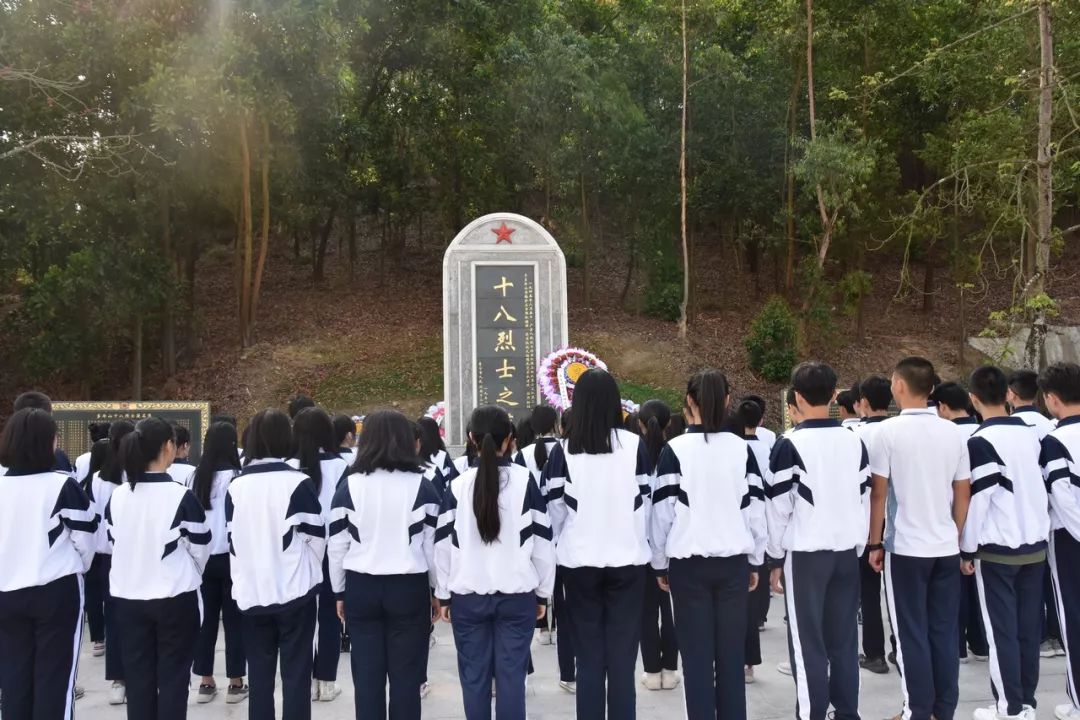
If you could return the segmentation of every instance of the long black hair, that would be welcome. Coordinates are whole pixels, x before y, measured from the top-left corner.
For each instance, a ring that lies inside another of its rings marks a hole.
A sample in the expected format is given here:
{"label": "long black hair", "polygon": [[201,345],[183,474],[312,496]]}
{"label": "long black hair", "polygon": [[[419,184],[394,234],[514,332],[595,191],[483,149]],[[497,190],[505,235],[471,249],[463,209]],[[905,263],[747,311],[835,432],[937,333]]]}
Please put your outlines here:
{"label": "long black hair", "polygon": [[547,443],[542,439],[555,433],[559,418],[554,408],[544,405],[538,405],[533,409],[530,419],[532,428],[536,435],[533,458],[537,468],[542,471],[546,464],[548,457]]}
{"label": "long black hair", "polygon": [[490,544],[498,540],[501,528],[498,501],[501,483],[501,477],[498,453],[506,441],[514,433],[514,427],[506,411],[496,406],[485,406],[474,410],[469,424],[474,441],[479,448],[480,456],[473,492],[473,509],[482,543]]}
{"label": "long black hair", "polygon": [[42,473],[50,471],[56,463],[54,448],[58,427],[48,411],[32,407],[24,407],[13,414],[8,420],[0,437],[0,462],[11,471]]}
{"label": "long black hair", "polygon": [[667,439],[665,432],[671,420],[671,411],[668,405],[658,398],[647,401],[640,406],[638,413],[638,420],[644,428],[642,436],[653,467],[655,467]]}
{"label": "long black hair", "polygon": [[267,409],[256,414],[251,420],[244,432],[244,451],[245,463],[260,459],[283,459],[289,457],[292,450],[292,429],[289,417],[279,410]]}
{"label": "long black hair", "polygon": [[121,441],[118,456],[118,464],[126,474],[128,483],[132,489],[145,477],[147,466],[157,458],[169,442],[175,443],[174,427],[168,422],[158,417],[150,417],[142,420],[137,424],[133,432],[127,434]]}
{"label": "long black hair", "polygon": [[419,455],[425,462],[434,457],[439,451],[445,451],[446,447],[440,433],[437,421],[430,417],[424,416],[415,421],[419,431],[420,446]]}
{"label": "long black hair", "polygon": [[729,392],[729,386],[725,375],[717,369],[706,369],[695,374],[688,382],[686,395],[697,406],[702,430],[706,433],[715,433],[724,431],[728,426],[726,419],[726,411]]}
{"label": "long black hair", "polygon": [[240,465],[237,443],[237,431],[235,425],[222,421],[211,423],[204,437],[202,453],[194,474],[192,489],[196,497],[205,510],[211,510],[211,494],[214,478],[217,472],[227,468],[239,471]]}
{"label": "long black hair", "polygon": [[88,430],[91,441],[92,444],[104,439],[108,438],[110,426],[110,422],[92,422],[88,424]]}
{"label": "long black hair", "polygon": [[110,441],[106,438],[93,443],[91,447],[88,467],[88,471],[82,482],[84,490],[91,495],[93,478],[96,473],[101,472],[110,455]]}
{"label": "long black hair", "polygon": [[295,445],[294,457],[299,461],[301,471],[312,479],[317,492],[321,492],[323,479],[320,458],[322,452],[333,452],[337,449],[332,421],[328,413],[317,407],[307,407],[300,411],[293,420],[293,437]]}
{"label": "long black hair", "polygon": [[579,378],[574,389],[572,408],[574,420],[569,429],[568,438],[568,451],[572,454],[603,454],[612,452],[612,431],[622,427],[622,404],[617,383],[607,371],[597,368],[586,370]]}
{"label": "long black hair", "polygon": [[423,473],[425,462],[418,455],[413,423],[400,412],[393,410],[379,410],[365,417],[364,430],[360,436],[353,471],[363,474],[370,474],[378,470]]}
{"label": "long black hair", "polygon": [[517,449],[522,450],[536,442],[537,434],[534,429],[531,422],[531,418],[526,418],[518,422],[515,428],[515,440]]}
{"label": "long black hair", "polygon": [[745,428],[756,428],[760,426],[764,413],[764,409],[757,396],[747,396],[740,399],[739,403],[734,412],[745,432]]}
{"label": "long black hair", "polygon": [[109,449],[100,472],[103,479],[116,485],[120,484],[123,480],[123,473],[124,469],[119,461],[119,451],[121,443],[126,436],[134,431],[135,425],[126,420],[119,420],[111,423],[108,440]]}
{"label": "long black hair", "polygon": [[344,448],[344,444],[350,434],[355,437],[356,429],[356,425],[352,418],[347,415],[340,414],[332,417],[332,422],[335,435],[335,448]]}

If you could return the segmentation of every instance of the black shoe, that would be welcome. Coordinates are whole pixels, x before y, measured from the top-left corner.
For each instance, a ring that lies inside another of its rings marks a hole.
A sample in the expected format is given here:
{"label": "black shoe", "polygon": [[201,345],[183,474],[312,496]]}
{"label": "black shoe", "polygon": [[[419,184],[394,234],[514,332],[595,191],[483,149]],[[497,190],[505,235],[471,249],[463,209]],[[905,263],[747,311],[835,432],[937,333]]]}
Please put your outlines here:
{"label": "black shoe", "polygon": [[884,657],[872,658],[867,658],[864,656],[860,658],[859,664],[861,668],[876,674],[886,674],[890,671],[888,665]]}
{"label": "black shoe", "polygon": [[342,634],[341,639],[340,653],[349,653],[351,648],[351,642],[349,634]]}

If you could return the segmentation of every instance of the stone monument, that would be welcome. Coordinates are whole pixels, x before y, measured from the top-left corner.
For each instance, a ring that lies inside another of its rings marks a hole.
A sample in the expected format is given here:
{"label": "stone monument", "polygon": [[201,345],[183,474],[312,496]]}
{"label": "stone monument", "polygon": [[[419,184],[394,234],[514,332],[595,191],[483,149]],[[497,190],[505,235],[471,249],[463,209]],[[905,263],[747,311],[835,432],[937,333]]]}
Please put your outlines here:
{"label": "stone monument", "polygon": [[467,419],[475,407],[492,404],[504,407],[516,423],[528,415],[540,399],[536,373],[540,360],[552,350],[566,345],[568,337],[565,257],[553,237],[538,223],[518,214],[498,213],[481,217],[464,228],[447,248],[443,265],[443,315],[445,424],[447,445],[458,446],[465,444]]}

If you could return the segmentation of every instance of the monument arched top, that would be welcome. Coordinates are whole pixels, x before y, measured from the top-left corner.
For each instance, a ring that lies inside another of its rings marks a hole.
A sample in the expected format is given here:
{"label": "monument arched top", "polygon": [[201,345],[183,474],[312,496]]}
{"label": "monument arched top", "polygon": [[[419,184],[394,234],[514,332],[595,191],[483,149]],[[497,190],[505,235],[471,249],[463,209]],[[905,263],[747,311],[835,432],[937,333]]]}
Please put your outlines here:
{"label": "monument arched top", "polygon": [[534,253],[549,248],[561,257],[563,253],[555,239],[542,225],[523,215],[502,212],[489,214],[476,219],[459,232],[447,248],[444,259],[448,261],[455,249],[465,250],[491,249],[500,252],[529,252]]}

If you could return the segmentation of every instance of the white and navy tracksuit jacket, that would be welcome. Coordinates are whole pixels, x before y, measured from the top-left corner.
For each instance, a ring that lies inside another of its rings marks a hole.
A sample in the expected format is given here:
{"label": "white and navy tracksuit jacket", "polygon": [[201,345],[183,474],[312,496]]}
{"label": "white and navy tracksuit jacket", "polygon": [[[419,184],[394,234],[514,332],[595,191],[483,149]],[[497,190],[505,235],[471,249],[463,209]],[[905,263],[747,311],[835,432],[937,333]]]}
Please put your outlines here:
{"label": "white and navy tracksuit jacket", "polygon": [[656,468],[652,496],[651,545],[653,550],[652,565],[657,571],[666,571],[670,558],[747,556],[751,565],[763,565],[768,532],[765,517],[763,481],[755,454],[746,441],[732,433],[705,433],[697,426],[690,426],[686,434],[672,439],[661,452]]}
{"label": "white and navy tracksuit jacket", "polygon": [[[10,473],[0,477],[0,528],[5,540],[0,545],[0,647],[0,672],[5,716],[71,719],[78,657],[82,630],[83,584],[81,575],[89,569],[94,555],[94,536],[98,521],[87,494],[69,475],[51,471],[42,473]],[[61,632],[40,632],[42,627],[55,628]],[[39,672],[44,663],[52,672]]]}
{"label": "white and navy tracksuit jacket", "polygon": [[341,482],[333,500],[328,554],[332,587],[339,596],[345,591],[347,571],[368,575],[401,575],[428,574],[430,586],[434,586],[433,544],[439,509],[440,499],[432,483],[421,473],[381,470],[369,474],[353,473]]}
{"label": "white and navy tracksuit jacket", "polygon": [[[859,436],[832,419],[807,419],[776,443],[770,463],[773,478],[766,490],[766,515],[769,533],[768,555],[785,559],[784,569],[792,666],[797,690],[797,713],[800,720],[823,720],[831,703],[839,719],[858,717],[859,678],[857,617],[860,600],[859,560],[868,537],[870,474],[867,450]],[[827,649],[825,637],[832,639]]]}
{"label": "white and navy tracksuit jacket", "polygon": [[961,553],[967,558],[974,558],[977,582],[990,653],[990,674],[997,698],[997,710],[1000,715],[1019,716],[1026,705],[1034,706],[1043,618],[1043,586],[1047,541],[1050,531],[1048,497],[1039,462],[1041,447],[1036,430],[1018,416],[988,418],[968,440],[972,471],[972,496],[967,521],[961,537]]}
{"label": "white and navy tracksuit jacket", "polygon": [[[331,506],[338,486],[348,474],[348,465],[339,453],[320,452],[319,459],[322,480],[318,495],[322,518],[329,538],[329,527],[332,520]],[[294,458],[286,461],[291,467],[304,473],[304,469],[299,467],[300,461]]]}
{"label": "white and navy tracksuit jacket", "polygon": [[208,559],[211,536],[203,508],[188,489],[176,483],[168,473],[148,473],[133,488],[127,483],[116,486],[104,514],[106,529],[113,546],[113,555],[110,576],[110,592],[113,597],[131,600],[155,600],[175,597],[199,589],[203,569]]}
{"label": "white and navy tracksuit jacket", "polygon": [[505,459],[499,466],[502,477],[499,493],[500,535],[494,543],[484,544],[480,538],[472,503],[477,470],[471,468],[451,482],[444,493],[435,535],[436,596],[442,601],[449,601],[452,595],[475,594],[485,595],[531,593],[546,604],[554,586],[555,556],[550,522],[543,497],[527,469]]}
{"label": "white and navy tracksuit jacket", "polygon": [[190,487],[196,467],[185,459],[178,459],[167,468],[167,472],[172,478],[176,482],[186,487]]}
{"label": "white and navy tracksuit jacket", "polygon": [[559,439],[551,436],[546,436],[537,439],[537,442],[528,446],[522,450],[520,454],[525,466],[529,471],[541,492],[546,498],[546,486],[544,485],[542,469],[537,467],[535,458],[536,444],[541,443],[545,444],[549,459],[554,446],[560,443]]}
{"label": "white and navy tracksuit jacket", "polygon": [[646,565],[653,557],[648,540],[648,522],[650,513],[651,471],[648,453],[642,439],[626,430],[612,430],[612,452],[603,454],[571,453],[561,444],[554,445],[543,473],[544,483],[547,489],[548,509],[554,533],[558,565],[569,568],[584,567],[617,567]]}
{"label": "white and navy tracksuit jacket", "polygon": [[440,450],[430,457],[425,466],[424,477],[433,483],[440,496],[442,495],[446,487],[459,473],[446,451]]}
{"label": "white and navy tracksuit jacket", "polygon": [[111,556],[113,548],[108,536],[104,519],[105,512],[114,491],[119,486],[102,478],[101,473],[95,473],[87,485],[88,493],[94,510],[98,519],[98,527],[95,537],[95,553]]}
{"label": "white and navy tracksuit jacket", "polygon": [[309,478],[280,459],[260,459],[251,461],[230,484],[226,498],[226,518],[232,555],[231,566],[234,599],[242,612],[249,614],[263,614],[281,611],[314,595],[322,579],[322,563],[326,548],[326,534],[317,492]]}
{"label": "white and navy tracksuit jacket", "polygon": [[1049,496],[1052,533],[1049,548],[1050,567],[1063,644],[1066,651],[1066,690],[1075,709],[1080,709],[1080,465],[1077,461],[1080,456],[1080,415],[1061,419],[1056,428],[1043,439],[1040,461]]}
{"label": "white and navy tracksuit jacket", "polygon": [[959,660],[955,640],[958,636],[961,586],[958,531],[952,513],[955,483],[968,482],[971,474],[967,448],[967,435],[958,425],[942,418],[931,408],[903,409],[899,416],[874,424],[878,425],[869,448],[872,474],[888,479],[884,543],[886,596],[896,640],[896,660],[901,672],[905,720],[951,720],[959,698],[958,678]]}
{"label": "white and navy tracksuit jacket", "polygon": [[1010,416],[1020,418],[1029,426],[1034,428],[1041,442],[1054,428],[1053,421],[1048,418],[1040,412],[1036,406],[1032,405],[1025,405],[1014,409]]}
{"label": "white and navy tracksuit jacket", "polygon": [[965,437],[970,437],[980,426],[978,419],[972,416],[964,416],[951,421],[963,431]]}

